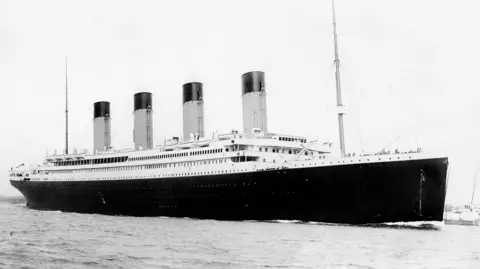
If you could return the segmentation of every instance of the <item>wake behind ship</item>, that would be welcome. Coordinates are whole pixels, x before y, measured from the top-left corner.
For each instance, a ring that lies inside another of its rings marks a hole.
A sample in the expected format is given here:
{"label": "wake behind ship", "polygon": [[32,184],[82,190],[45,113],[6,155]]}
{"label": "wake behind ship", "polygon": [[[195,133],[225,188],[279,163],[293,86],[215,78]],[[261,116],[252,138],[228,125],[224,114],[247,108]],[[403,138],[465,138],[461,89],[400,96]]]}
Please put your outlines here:
{"label": "wake behind ship", "polygon": [[[364,154],[346,154],[343,133],[343,111],[338,114],[341,156],[332,155],[332,142],[307,142],[307,137],[269,132],[267,128],[267,120],[265,74],[259,70],[242,74],[243,130],[207,137],[204,132],[203,85],[200,81],[183,84],[183,137],[174,137],[158,147],[153,144],[153,115],[152,92],[141,92],[134,95],[134,149],[112,150],[111,135],[110,103],[105,101],[94,103],[94,153],[68,153],[68,116],[66,126],[66,149],[64,153],[47,156],[42,164],[31,170],[23,168],[10,171],[10,183],[25,196],[29,208],[44,210],[58,210],[70,212],[141,216],[164,216],[202,218],[226,220],[294,220],[353,224],[419,221],[442,221],[446,191],[448,160],[446,156],[430,155],[418,149],[407,152]],[[334,30],[336,54],[337,104],[342,107],[339,78],[339,61]]]}

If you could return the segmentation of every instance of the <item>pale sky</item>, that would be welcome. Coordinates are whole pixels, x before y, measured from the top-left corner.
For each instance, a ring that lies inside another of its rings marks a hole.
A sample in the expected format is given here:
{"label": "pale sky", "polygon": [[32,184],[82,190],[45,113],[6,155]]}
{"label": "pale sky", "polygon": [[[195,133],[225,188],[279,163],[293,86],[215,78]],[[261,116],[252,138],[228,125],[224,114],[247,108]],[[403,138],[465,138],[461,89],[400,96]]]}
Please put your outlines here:
{"label": "pale sky", "polygon": [[[211,0],[137,1],[20,1],[0,0],[0,114],[2,120],[0,146],[0,194],[12,195],[19,194],[8,182],[8,169],[21,163],[40,163],[47,152],[62,151],[64,146],[65,69],[64,58],[68,54],[70,148],[93,150],[93,103],[97,101],[111,101],[112,143],[116,149],[133,147],[133,94],[139,91],[153,92],[154,126],[154,144],[161,144],[165,137],[182,136],[182,84],[194,80],[204,83],[205,133],[210,136],[214,131],[227,132],[232,129],[242,129],[241,106],[241,74],[258,69],[266,73],[268,131],[307,136],[311,141],[317,138],[338,142],[333,62],[333,46],[331,1],[300,0],[282,1],[243,0],[239,1]],[[447,154],[450,158],[451,167],[447,203],[468,203],[471,197],[475,171],[479,168],[480,136],[480,37],[478,29],[480,4],[478,0],[448,1],[336,0],[336,9],[343,94],[348,110],[345,120],[347,152],[377,152],[397,139],[393,146],[416,148],[417,144],[425,150]],[[475,201],[480,204],[480,190]]]}

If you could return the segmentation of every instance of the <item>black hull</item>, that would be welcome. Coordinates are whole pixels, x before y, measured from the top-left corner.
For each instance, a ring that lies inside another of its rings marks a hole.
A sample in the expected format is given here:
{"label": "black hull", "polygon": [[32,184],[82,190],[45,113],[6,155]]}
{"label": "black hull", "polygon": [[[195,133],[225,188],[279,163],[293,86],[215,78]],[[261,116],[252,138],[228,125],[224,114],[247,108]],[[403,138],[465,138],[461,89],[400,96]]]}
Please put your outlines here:
{"label": "black hull", "polygon": [[448,164],[447,158],[433,159],[302,168],[219,175],[210,175],[176,178],[159,178],[136,180],[84,181],[74,182],[11,181],[12,185],[24,195],[30,208],[45,210],[59,210],[69,212],[143,216],[163,216],[226,220],[292,220],[354,224],[417,221],[442,221],[446,191],[446,183]]}

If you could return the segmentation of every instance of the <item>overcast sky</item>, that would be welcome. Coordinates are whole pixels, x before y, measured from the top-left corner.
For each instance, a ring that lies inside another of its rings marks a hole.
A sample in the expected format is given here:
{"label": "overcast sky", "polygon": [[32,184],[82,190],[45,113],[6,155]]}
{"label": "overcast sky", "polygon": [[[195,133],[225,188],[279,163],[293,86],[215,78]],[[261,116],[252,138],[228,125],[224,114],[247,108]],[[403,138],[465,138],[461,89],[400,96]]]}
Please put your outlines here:
{"label": "overcast sky", "polygon": [[[47,152],[62,151],[64,144],[65,69],[64,57],[68,55],[70,147],[93,150],[93,103],[97,101],[111,101],[112,143],[116,148],[133,148],[133,94],[139,91],[153,92],[154,126],[154,144],[161,144],[165,137],[182,135],[182,84],[193,80],[204,82],[205,118],[205,133],[209,136],[215,131],[226,132],[232,129],[242,129],[241,106],[241,73],[260,69],[266,73],[268,131],[307,136],[311,140],[318,138],[338,142],[333,61],[333,44],[331,2],[310,0],[272,1],[251,0],[233,1],[218,0],[134,1],[18,1],[0,0],[0,113],[1,117],[0,162],[0,194],[19,194],[8,182],[8,168],[23,163],[40,163]],[[386,146],[417,148],[450,155],[451,168],[447,202],[466,203],[470,201],[475,172],[478,168],[480,147],[480,90],[479,86],[480,62],[479,16],[480,4],[477,0],[451,1],[336,0],[336,7],[343,94],[349,111],[345,118],[347,151],[377,152]]]}

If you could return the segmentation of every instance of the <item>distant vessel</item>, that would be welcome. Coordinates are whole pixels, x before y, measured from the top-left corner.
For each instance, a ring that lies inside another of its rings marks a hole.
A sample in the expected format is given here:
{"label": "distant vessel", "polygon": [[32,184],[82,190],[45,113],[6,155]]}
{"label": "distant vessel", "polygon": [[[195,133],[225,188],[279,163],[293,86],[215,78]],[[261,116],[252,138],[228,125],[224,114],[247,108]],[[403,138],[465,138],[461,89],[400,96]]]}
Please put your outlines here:
{"label": "distant vessel", "polygon": [[[343,110],[338,113],[341,156],[335,157],[329,142],[309,142],[302,136],[268,132],[267,123],[265,74],[258,70],[241,75],[242,87],[243,130],[209,136],[204,133],[203,96],[203,85],[200,81],[183,84],[183,137],[174,137],[159,146],[153,146],[153,106],[151,92],[141,92],[134,95],[134,128],[133,133],[135,150],[113,150],[111,146],[110,125],[110,102],[94,103],[94,154],[68,152],[68,116],[66,123],[65,154],[46,156],[44,163],[33,170],[19,169],[10,171],[10,183],[27,198],[29,208],[35,209],[87,213],[116,214],[139,216],[164,216],[202,218],[229,220],[294,220],[352,224],[369,223],[423,221],[442,221],[445,200],[448,160],[446,156],[429,155],[418,150],[392,154],[385,151],[373,154],[346,154],[343,130]],[[335,15],[333,6],[337,100],[338,108],[342,107]]]}
{"label": "distant vessel", "polygon": [[463,211],[457,212],[446,212],[444,222],[447,225],[459,225],[474,226],[478,226],[480,223],[480,219],[478,214],[475,210],[468,208]]}
{"label": "distant vessel", "polygon": [[476,210],[473,204],[476,187],[477,177],[477,171],[475,174],[475,178],[472,192],[472,196],[470,204],[461,208],[460,210],[455,210],[452,212],[445,212],[444,223],[448,225],[458,225],[475,226],[479,226],[480,222],[480,216]]}

